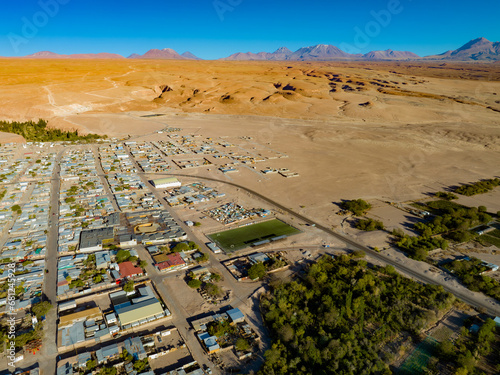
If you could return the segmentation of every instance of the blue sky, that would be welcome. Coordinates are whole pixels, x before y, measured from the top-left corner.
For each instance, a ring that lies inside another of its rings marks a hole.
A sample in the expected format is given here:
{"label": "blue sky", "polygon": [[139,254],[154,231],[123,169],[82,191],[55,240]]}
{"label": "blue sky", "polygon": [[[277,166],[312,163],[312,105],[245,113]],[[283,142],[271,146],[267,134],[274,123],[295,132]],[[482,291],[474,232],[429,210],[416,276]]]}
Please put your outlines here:
{"label": "blue sky", "polygon": [[282,46],[295,50],[301,47],[319,44],[332,44],[344,49],[351,48],[351,52],[365,52],[382,49],[408,50],[423,56],[457,48],[474,38],[484,37],[492,41],[500,40],[498,21],[500,2],[496,0],[485,1],[443,0],[359,0],[355,2],[339,1],[299,0],[145,0],[139,1],[123,0],[115,2],[104,0],[22,0],[3,3],[0,19],[0,56],[20,56],[44,50],[63,54],[109,52],[118,53],[127,56],[133,53],[143,53],[152,48],[172,48],[181,53],[188,50],[202,58],[211,59],[227,56],[236,52],[273,51]]}

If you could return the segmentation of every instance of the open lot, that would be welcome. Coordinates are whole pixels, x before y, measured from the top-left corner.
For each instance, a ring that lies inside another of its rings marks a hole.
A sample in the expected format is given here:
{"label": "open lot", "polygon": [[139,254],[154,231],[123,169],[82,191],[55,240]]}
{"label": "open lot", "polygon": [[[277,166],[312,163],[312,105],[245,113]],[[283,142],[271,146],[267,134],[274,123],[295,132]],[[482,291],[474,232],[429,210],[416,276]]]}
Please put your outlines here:
{"label": "open lot", "polygon": [[253,245],[258,242],[285,235],[289,236],[300,233],[299,230],[277,219],[267,221],[221,232],[212,234],[208,236],[210,238],[220,246],[224,251],[229,252],[236,251]]}

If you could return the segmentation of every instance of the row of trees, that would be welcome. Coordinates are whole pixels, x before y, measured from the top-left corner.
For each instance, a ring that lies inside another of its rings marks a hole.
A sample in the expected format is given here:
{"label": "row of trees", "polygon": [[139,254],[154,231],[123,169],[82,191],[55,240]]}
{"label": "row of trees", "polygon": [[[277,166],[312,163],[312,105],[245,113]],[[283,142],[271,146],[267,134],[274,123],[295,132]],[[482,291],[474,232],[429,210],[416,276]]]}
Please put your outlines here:
{"label": "row of trees", "polygon": [[265,374],[390,374],[389,361],[381,352],[382,348],[402,332],[418,334],[454,303],[454,297],[440,286],[419,284],[398,274],[392,266],[368,268],[366,261],[343,255],[334,259],[326,255],[311,266],[303,280],[284,283],[273,283],[271,292],[261,298],[261,307],[265,321],[271,332],[274,340],[271,348],[265,354],[265,362],[258,374]]}
{"label": "row of trees", "polygon": [[486,193],[490,191],[496,187],[500,185],[500,178],[492,178],[494,179],[489,179],[476,182],[469,184],[462,185],[455,189],[455,192],[462,195],[469,196]]}
{"label": "row of trees", "polygon": [[55,129],[47,128],[47,122],[41,118],[38,122],[29,121],[27,122],[16,122],[0,121],[0,131],[17,134],[23,136],[28,141],[42,142],[59,141],[80,141],[89,142],[106,137],[105,135],[89,134],[83,136],[78,134],[78,131],[63,131],[59,129]]}

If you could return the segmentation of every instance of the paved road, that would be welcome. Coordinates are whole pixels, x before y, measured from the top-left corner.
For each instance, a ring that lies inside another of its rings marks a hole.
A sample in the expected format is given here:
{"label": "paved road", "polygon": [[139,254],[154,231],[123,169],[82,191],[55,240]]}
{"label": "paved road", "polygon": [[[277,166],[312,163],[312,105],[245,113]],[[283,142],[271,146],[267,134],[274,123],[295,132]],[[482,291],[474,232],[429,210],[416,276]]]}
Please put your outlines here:
{"label": "paved road", "polygon": [[441,285],[446,290],[465,302],[477,308],[484,308],[488,314],[500,316],[500,303],[479,293],[474,293],[465,288],[450,287],[449,283],[428,276],[418,269],[410,266],[413,261],[408,259],[408,266],[397,260],[391,258],[384,254],[373,250],[359,243],[344,235],[342,235],[326,227],[261,194],[253,190],[238,184],[229,181],[206,177],[177,173],[155,173],[172,176],[193,178],[226,184],[243,190],[295,217],[305,223],[315,227],[320,230],[340,240],[355,250],[361,250],[373,258],[385,264],[392,265],[397,270],[422,282],[430,284]]}
{"label": "paved road", "polygon": [[102,168],[101,162],[99,156],[98,145],[92,145],[92,150],[94,155],[97,172],[97,174],[100,178],[103,186],[107,195],[108,196],[113,207],[116,212],[121,212],[121,211],[117,203],[115,196],[111,191],[108,181],[104,172]]}
{"label": "paved road", "polygon": [[66,150],[66,148],[57,153],[54,170],[51,181],[52,185],[50,194],[49,229],[47,241],[47,250],[45,264],[46,271],[43,286],[43,292],[46,299],[51,303],[53,307],[47,315],[44,324],[44,336],[40,361],[40,369],[41,375],[51,375],[56,373],[57,339],[57,267],[58,245],[59,196],[60,194],[60,161],[63,154]]}

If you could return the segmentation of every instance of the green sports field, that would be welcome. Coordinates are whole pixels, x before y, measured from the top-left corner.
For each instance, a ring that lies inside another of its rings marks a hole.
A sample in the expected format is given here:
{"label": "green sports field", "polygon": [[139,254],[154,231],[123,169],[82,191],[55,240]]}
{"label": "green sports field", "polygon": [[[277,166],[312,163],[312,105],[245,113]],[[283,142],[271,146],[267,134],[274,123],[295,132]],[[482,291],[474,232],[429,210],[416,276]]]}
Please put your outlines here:
{"label": "green sports field", "polygon": [[301,231],[277,219],[267,221],[217,233],[212,234],[208,236],[215,243],[226,252],[230,252],[242,249],[248,247],[257,242],[284,235],[289,236],[300,233]]}

